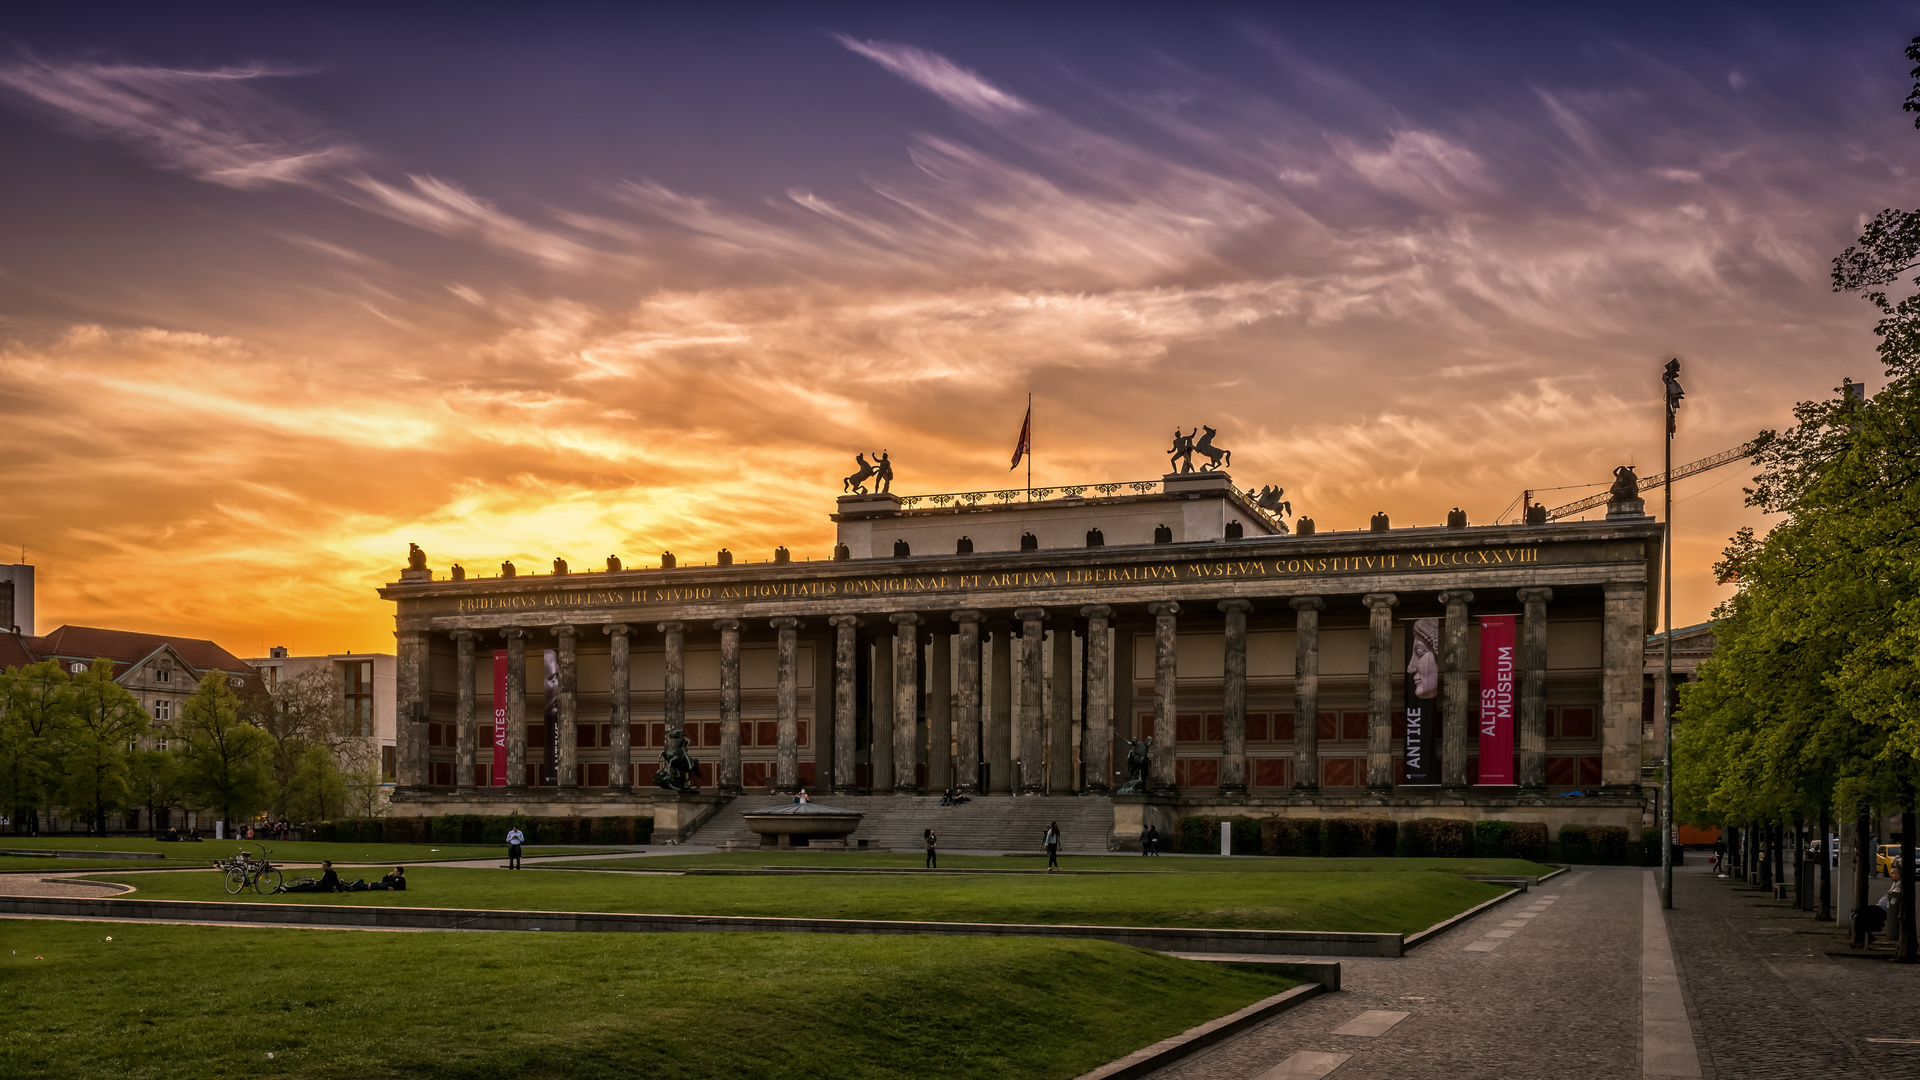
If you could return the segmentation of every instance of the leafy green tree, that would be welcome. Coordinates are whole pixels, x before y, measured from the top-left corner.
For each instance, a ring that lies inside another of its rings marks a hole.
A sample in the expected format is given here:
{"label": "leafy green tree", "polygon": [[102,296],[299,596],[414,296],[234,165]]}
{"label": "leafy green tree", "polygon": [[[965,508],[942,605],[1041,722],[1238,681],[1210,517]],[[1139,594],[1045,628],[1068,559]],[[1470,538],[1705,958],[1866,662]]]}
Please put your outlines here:
{"label": "leafy green tree", "polygon": [[139,749],[128,755],[128,783],[131,802],[147,809],[150,833],[156,833],[161,812],[185,807],[186,792],[177,754],[171,750]]}
{"label": "leafy green tree", "polygon": [[38,833],[41,813],[51,808],[56,786],[54,781],[66,733],[72,721],[73,695],[70,678],[56,661],[43,661],[20,668],[0,671],[0,805],[11,807],[15,832]]}
{"label": "leafy green tree", "polygon": [[71,679],[71,718],[61,757],[63,766],[58,796],[65,807],[86,810],[89,833],[107,831],[107,813],[125,809],[130,795],[128,759],[136,740],[148,730],[148,716],[130,692],[113,680],[113,662],[100,658],[87,670]]}
{"label": "leafy green tree", "polygon": [[334,755],[323,745],[312,745],[302,754],[295,772],[286,788],[285,811],[292,821],[315,822],[329,820],[343,815],[349,799],[348,779],[341,771]]}
{"label": "leafy green tree", "polygon": [[173,731],[183,741],[179,756],[183,785],[189,797],[201,807],[216,810],[229,827],[267,807],[272,795],[272,739],[267,732],[243,719],[241,699],[228,684],[228,676],[216,671],[205,674],[193,695],[184,704]]}

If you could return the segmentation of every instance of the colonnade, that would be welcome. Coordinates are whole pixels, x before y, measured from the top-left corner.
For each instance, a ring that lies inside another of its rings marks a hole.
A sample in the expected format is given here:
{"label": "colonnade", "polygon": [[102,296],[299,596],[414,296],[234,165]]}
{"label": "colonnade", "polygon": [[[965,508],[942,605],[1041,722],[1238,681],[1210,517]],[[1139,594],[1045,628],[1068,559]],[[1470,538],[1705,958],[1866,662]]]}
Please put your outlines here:
{"label": "colonnade", "polygon": [[[836,793],[856,792],[860,705],[871,701],[868,790],[918,793],[920,740],[954,752],[929,754],[926,789],[980,793],[983,763],[989,791],[1028,794],[1109,791],[1114,719],[1131,731],[1134,677],[1131,648],[1112,649],[1113,606],[1097,604],[1067,608],[1018,607],[1007,620],[977,609],[832,615],[832,740],[817,784]],[[1324,596],[1226,598],[1211,604],[1225,623],[1220,793],[1246,792],[1247,621],[1250,611],[1291,610],[1294,631],[1294,788],[1311,793],[1319,780],[1319,624]],[[1602,694],[1603,781],[1612,788],[1637,784],[1641,647],[1646,586],[1630,583],[1605,586]],[[575,742],[578,626],[498,628],[508,651],[506,699],[509,789],[525,781],[527,642],[538,634],[553,638],[558,656],[559,788],[579,787]],[[1468,689],[1477,659],[1467,654],[1474,592],[1457,588],[1436,594],[1444,613],[1440,638],[1443,697],[1440,739],[1443,788],[1466,788],[1473,735]],[[1534,586],[1514,593],[1523,610],[1519,655],[1518,782],[1523,789],[1545,786],[1547,618],[1552,589]],[[1400,594],[1369,592],[1358,598],[1369,612],[1366,787],[1383,792],[1392,789],[1393,636]],[[1186,600],[1145,604],[1155,645],[1152,675],[1155,728],[1148,773],[1148,791],[1170,793],[1175,789],[1178,632],[1182,618],[1204,609]],[[766,623],[777,636],[776,704],[778,739],[772,788],[798,790],[798,618],[784,615]],[[710,624],[719,633],[721,750],[715,781],[722,792],[740,791],[740,636],[747,620],[726,617]],[[629,789],[631,769],[631,624],[602,625],[612,647],[610,777],[615,791]],[[461,789],[472,787],[479,735],[474,691],[475,649],[488,630],[457,629],[456,778]],[[665,651],[664,718],[669,729],[685,726],[685,622],[657,623]],[[399,644],[401,717],[424,718],[426,632],[402,631]],[[1083,769],[1074,766],[1073,635],[1083,637]],[[426,753],[422,736],[402,733],[401,784],[423,784]],[[860,677],[863,625],[877,646],[865,687]],[[1050,704],[1042,701],[1049,626],[1054,673]],[[920,726],[923,663],[933,676],[925,682],[925,737]],[[1016,688],[1011,663],[1016,638],[1021,664]],[[1143,626],[1135,609],[1123,645]],[[982,663],[992,672],[983,688]]]}

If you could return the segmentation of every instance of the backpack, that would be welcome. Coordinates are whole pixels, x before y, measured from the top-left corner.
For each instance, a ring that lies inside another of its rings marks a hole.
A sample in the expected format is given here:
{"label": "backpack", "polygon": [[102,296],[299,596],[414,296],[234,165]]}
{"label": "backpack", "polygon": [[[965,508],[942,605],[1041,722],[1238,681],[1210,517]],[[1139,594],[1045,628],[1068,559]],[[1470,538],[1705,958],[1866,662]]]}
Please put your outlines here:
{"label": "backpack", "polygon": [[1881,932],[1885,926],[1887,915],[1886,909],[1876,905],[1871,905],[1853,912],[1853,928],[1856,933],[1876,934]]}

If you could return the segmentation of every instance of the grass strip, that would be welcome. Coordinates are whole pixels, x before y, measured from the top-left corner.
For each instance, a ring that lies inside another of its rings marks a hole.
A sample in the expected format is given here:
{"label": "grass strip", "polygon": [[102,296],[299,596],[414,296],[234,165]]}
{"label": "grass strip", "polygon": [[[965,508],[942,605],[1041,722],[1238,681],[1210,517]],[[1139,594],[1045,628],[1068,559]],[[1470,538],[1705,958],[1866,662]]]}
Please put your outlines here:
{"label": "grass strip", "polygon": [[552,870],[516,872],[492,869],[423,866],[408,871],[410,887],[404,892],[227,897],[217,876],[202,872],[88,876],[132,884],[142,900],[242,900],[247,902],[852,919],[1414,933],[1501,893],[1502,887],[1428,870],[1394,874],[1321,872],[1307,874],[1229,873],[1116,876],[1017,876],[843,875],[743,877],[616,874]]}
{"label": "grass strip", "polygon": [[1107,943],[891,936],[572,934],[409,934],[0,920],[0,978],[9,988],[8,1024],[0,1032],[0,1076],[142,1080],[215,1076],[497,1079],[635,1075],[666,1079],[747,1076],[768,1080],[910,1076],[1066,1078],[1288,988],[1291,982],[1263,971],[1185,961]]}
{"label": "grass strip", "polygon": [[[505,846],[221,840],[196,843],[158,841],[128,837],[80,839],[32,837],[7,837],[0,833],[0,849],[106,853],[97,858],[0,855],[0,871],[57,868],[62,871],[93,866],[136,869],[205,865],[243,850],[258,854],[267,849],[276,864],[327,861],[346,864],[405,864],[497,858],[505,862]],[[618,847],[593,848],[552,846],[524,849],[527,857],[573,854],[607,853],[631,850]],[[116,858],[111,853],[150,852],[164,856],[164,860]]]}
{"label": "grass strip", "polygon": [[[1493,876],[1541,876],[1557,868],[1521,859],[1460,858],[1181,857],[1144,858],[1138,855],[1065,855],[1059,860],[1063,870],[1149,872],[1160,874],[1224,872],[1231,873],[1388,873],[1431,872]],[[594,867],[657,870],[688,868],[756,869],[764,867],[852,866],[882,868],[923,868],[924,854],[772,850],[767,851],[648,856],[594,861]],[[1025,870],[1045,869],[1044,855],[969,856],[940,854],[940,867],[952,869]]]}

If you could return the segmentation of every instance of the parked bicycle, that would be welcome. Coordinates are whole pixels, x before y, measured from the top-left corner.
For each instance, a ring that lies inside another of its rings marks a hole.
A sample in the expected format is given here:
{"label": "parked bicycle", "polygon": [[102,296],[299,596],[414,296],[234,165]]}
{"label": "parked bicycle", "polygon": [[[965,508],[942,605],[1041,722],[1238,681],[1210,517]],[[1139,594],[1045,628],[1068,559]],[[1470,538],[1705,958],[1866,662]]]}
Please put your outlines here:
{"label": "parked bicycle", "polygon": [[231,859],[216,860],[215,866],[224,871],[224,883],[227,894],[236,894],[245,889],[250,888],[257,893],[273,893],[279,890],[283,882],[282,872],[270,863],[270,849],[263,847],[261,856],[257,859],[244,849]]}

